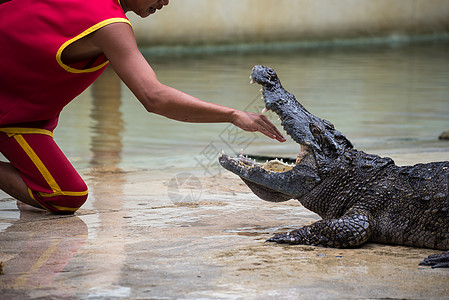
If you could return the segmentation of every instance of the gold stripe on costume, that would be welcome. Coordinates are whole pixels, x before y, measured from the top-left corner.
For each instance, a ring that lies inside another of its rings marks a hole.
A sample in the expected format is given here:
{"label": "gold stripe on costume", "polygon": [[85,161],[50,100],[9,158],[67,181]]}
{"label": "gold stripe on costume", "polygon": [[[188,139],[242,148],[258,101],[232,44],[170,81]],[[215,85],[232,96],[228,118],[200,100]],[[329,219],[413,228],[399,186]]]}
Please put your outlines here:
{"label": "gold stripe on costume", "polygon": [[22,135],[14,135],[14,137],[19,144],[30,158],[36,166],[50,187],[54,192],[59,191],[61,190],[59,186],[48,170],[38,156],[31,147],[26,141]]}
{"label": "gold stripe on costume", "polygon": [[[31,189],[29,188],[28,187],[28,192],[30,197],[35,201],[37,202],[35,197],[34,196],[34,195]],[[40,204],[39,201],[38,203]]]}
{"label": "gold stripe on costume", "polygon": [[48,197],[65,196],[84,196],[88,194],[88,190],[80,192],[64,191],[53,191],[55,192],[50,194],[48,193],[39,192],[39,194],[43,196],[44,197]]}
{"label": "gold stripe on costume", "polygon": [[87,69],[82,70],[73,68],[68,65],[64,64],[61,57],[63,52],[69,45],[103,27],[110,24],[115,23],[126,23],[132,26],[130,22],[125,18],[111,18],[98,23],[91,27],[75,37],[65,42],[59,49],[56,54],[56,59],[59,65],[68,72],[73,73],[88,73],[96,71],[102,68],[107,65],[110,61],[107,61],[95,67]]}
{"label": "gold stripe on costume", "polygon": [[16,134],[40,134],[47,135],[53,138],[53,134],[51,131],[43,129],[37,128],[28,128],[8,127],[3,127],[5,128],[0,128],[0,132],[3,132],[9,135],[10,136],[12,136]]}
{"label": "gold stripe on costume", "polygon": [[60,211],[67,211],[74,212],[78,210],[80,208],[73,208],[58,206],[54,205],[50,203],[47,203],[48,205],[57,209]]}
{"label": "gold stripe on costume", "polygon": [[[41,192],[35,192],[41,196],[48,197],[63,195],[76,196],[80,196],[87,195],[88,191],[83,192],[57,192],[54,194],[49,194]],[[69,211],[73,212],[78,211],[79,207],[74,208],[72,207],[66,207],[54,205],[54,204],[49,202],[45,202],[46,205],[53,208],[57,209],[59,211]],[[45,206],[40,202],[41,200],[37,201],[33,193],[29,187],[28,190],[30,197],[34,200],[43,208],[47,210],[49,210],[49,208]]]}
{"label": "gold stripe on costume", "polygon": [[28,193],[31,198],[43,208],[43,209],[48,210],[41,202],[36,199],[31,189],[28,186]]}
{"label": "gold stripe on costume", "polygon": [[[53,138],[53,132],[44,129],[34,128],[12,128],[0,128],[0,132],[3,132],[14,138],[34,164],[42,175],[52,191],[52,193],[36,192],[39,195],[47,198],[59,196],[84,196],[88,194],[88,190],[79,192],[67,191],[62,191],[58,184],[37,154],[28,143],[23,136],[27,134],[40,134],[47,135]],[[65,207],[53,205],[54,204],[46,202],[45,204],[60,211],[75,211],[79,209],[77,208]],[[31,198],[41,205],[43,208],[48,209],[37,200],[30,188],[28,188],[28,192]]]}

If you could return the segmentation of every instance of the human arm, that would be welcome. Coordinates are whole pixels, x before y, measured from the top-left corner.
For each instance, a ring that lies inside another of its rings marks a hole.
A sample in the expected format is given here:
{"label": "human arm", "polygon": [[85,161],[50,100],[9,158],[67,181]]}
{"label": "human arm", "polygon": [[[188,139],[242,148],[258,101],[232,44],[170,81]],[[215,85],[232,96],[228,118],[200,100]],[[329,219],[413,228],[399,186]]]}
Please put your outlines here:
{"label": "human arm", "polygon": [[240,111],[235,109],[204,101],[178,90],[160,83],[157,78],[155,73],[138,49],[132,29],[127,23],[114,23],[102,28],[95,33],[94,40],[97,45],[109,60],[112,66],[122,80],[130,89],[148,111],[179,121],[204,123],[229,122],[247,131],[259,131],[271,138],[275,138],[279,141],[285,141],[285,139],[277,129],[264,115]]}

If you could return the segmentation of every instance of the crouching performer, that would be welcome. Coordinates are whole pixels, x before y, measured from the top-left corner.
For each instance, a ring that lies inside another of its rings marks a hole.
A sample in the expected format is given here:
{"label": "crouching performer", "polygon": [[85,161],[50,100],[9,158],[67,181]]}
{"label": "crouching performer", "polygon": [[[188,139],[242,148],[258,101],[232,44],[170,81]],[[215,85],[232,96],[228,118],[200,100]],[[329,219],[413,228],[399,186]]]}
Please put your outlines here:
{"label": "crouching performer", "polygon": [[286,139],[264,115],[245,112],[201,100],[159,82],[154,71],[139,51],[132,28],[125,14],[129,10],[143,17],[147,17],[169,4],[169,0],[69,0],[0,0],[0,151],[9,162],[0,162],[0,189],[24,203],[56,213],[73,213],[86,201],[88,192],[86,185],[53,140],[53,132],[58,122],[59,114],[65,106],[95,81],[109,63],[142,104],[146,110],[178,121],[202,123],[228,122],[246,131],[259,131],[271,138],[282,142]]}

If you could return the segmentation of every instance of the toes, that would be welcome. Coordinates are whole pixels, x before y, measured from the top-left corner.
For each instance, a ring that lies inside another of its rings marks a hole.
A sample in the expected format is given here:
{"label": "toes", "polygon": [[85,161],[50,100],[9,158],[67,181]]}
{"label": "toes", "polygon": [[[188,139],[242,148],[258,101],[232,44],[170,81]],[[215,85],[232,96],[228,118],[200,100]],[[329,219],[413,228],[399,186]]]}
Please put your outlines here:
{"label": "toes", "polygon": [[444,262],[442,263],[438,263],[434,265],[432,265],[432,268],[449,268],[449,262]]}
{"label": "toes", "polygon": [[429,266],[432,266],[432,268],[449,268],[449,251],[441,254],[438,254],[430,255],[421,262],[420,261],[419,265]]}
{"label": "toes", "polygon": [[268,242],[285,243],[292,244],[296,244],[297,242],[294,237],[295,236],[290,235],[290,233],[280,233],[282,234],[278,234],[266,240]]}

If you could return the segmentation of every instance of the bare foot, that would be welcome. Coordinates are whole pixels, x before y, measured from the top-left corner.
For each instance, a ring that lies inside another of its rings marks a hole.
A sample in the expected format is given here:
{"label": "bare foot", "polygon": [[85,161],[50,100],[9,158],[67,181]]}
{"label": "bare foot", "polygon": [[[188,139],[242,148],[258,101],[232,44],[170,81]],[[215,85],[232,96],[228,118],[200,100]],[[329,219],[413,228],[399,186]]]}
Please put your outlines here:
{"label": "bare foot", "polygon": [[37,208],[27,204],[18,200],[17,200],[16,204],[18,209],[22,212],[43,212],[46,210],[38,208]]}

